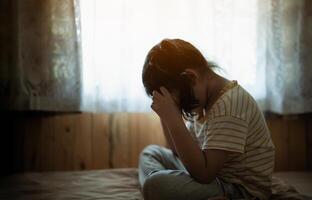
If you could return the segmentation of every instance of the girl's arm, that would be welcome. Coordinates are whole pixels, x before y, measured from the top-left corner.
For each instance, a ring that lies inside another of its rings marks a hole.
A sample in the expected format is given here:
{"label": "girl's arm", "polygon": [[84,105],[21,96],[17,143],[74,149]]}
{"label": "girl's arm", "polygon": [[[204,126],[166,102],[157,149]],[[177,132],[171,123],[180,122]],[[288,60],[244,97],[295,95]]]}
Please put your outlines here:
{"label": "girl's arm", "polygon": [[210,150],[210,149],[203,151],[200,148],[192,138],[181,117],[175,116],[177,117],[172,116],[165,119],[168,127],[170,135],[172,139],[179,157],[185,166],[190,175],[199,182],[204,184],[209,183],[214,180],[218,173],[222,168],[225,161],[229,152],[221,150]]}
{"label": "girl's arm", "polygon": [[170,93],[163,87],[160,88],[161,94],[156,91],[153,92],[153,102],[151,106],[153,110],[157,113],[160,118],[168,128],[169,135],[171,136],[172,142],[179,157],[192,177],[201,183],[210,183],[217,175],[222,168],[225,161],[228,155],[228,151],[218,150],[210,150],[210,149],[203,151],[201,149],[192,138],[181,116],[180,111],[175,103],[172,98]]}
{"label": "girl's arm", "polygon": [[178,155],[176,151],[175,147],[172,141],[172,139],[167,126],[163,121],[164,120],[159,120],[161,121],[162,129],[166,139],[167,145],[172,151],[175,156],[179,156]]}

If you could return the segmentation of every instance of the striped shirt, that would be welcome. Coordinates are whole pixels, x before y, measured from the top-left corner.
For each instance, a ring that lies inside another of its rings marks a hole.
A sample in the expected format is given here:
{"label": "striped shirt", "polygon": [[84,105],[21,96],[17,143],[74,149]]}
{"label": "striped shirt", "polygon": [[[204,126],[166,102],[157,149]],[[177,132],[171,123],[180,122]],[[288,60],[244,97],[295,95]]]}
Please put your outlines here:
{"label": "striped shirt", "polygon": [[221,95],[204,117],[205,120],[201,122],[194,120],[194,122],[186,122],[192,136],[198,144],[203,150],[208,149],[218,149],[230,152],[229,156],[220,172],[219,171],[218,177],[227,182],[239,184],[243,186],[250,194],[259,199],[268,199],[271,194],[271,187],[275,150],[269,131],[262,113],[253,97],[239,85],[235,84],[233,87]]}

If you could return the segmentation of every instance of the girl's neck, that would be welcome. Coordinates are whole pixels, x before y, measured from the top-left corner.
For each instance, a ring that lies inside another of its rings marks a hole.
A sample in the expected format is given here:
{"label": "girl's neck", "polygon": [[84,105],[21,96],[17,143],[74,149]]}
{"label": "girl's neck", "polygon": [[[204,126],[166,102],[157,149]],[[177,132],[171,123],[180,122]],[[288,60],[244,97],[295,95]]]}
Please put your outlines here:
{"label": "girl's neck", "polygon": [[206,83],[207,87],[206,92],[207,95],[205,108],[204,108],[207,113],[215,102],[220,96],[221,91],[230,81],[223,77],[213,72],[211,73],[209,73]]}

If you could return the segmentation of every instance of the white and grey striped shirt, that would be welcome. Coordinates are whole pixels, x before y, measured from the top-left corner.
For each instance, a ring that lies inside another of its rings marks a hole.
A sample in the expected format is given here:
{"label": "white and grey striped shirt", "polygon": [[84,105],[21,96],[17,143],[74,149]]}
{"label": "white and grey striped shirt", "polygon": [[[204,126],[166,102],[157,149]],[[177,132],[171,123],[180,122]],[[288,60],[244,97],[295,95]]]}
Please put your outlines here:
{"label": "white and grey striped shirt", "polygon": [[240,184],[252,195],[260,199],[269,199],[271,192],[272,175],[274,167],[275,148],[263,115],[256,102],[250,94],[234,81],[234,86],[221,95],[206,114],[202,122],[196,121],[187,125],[193,137],[203,149],[219,149],[231,152],[228,159],[225,163],[223,168],[219,173],[218,177],[228,182]]}

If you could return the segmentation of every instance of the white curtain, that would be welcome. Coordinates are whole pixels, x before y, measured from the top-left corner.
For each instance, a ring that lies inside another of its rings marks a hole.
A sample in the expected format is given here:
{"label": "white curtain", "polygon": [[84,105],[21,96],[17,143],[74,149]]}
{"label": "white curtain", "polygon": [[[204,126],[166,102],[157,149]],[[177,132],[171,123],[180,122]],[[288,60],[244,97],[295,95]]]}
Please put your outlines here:
{"label": "white curtain", "polygon": [[79,14],[76,12],[78,7],[76,0],[64,0],[60,1],[48,0],[12,0],[8,1],[1,1],[0,5],[1,15],[4,11],[0,21],[0,110],[35,111],[53,111],[68,112],[80,110],[81,88],[80,69],[81,63],[79,33]]}
{"label": "white curtain", "polygon": [[141,80],[141,71],[146,54],[151,47],[165,38],[180,38],[190,42],[200,49],[207,59],[214,61],[223,69],[219,72],[228,78],[237,80],[242,85],[260,102],[265,99],[265,89],[264,64],[258,62],[258,57],[264,55],[258,52],[257,40],[258,36],[257,25],[257,0],[130,0],[81,0],[82,43],[83,57],[83,109],[100,112],[105,111],[111,112],[120,111],[133,111],[137,112],[150,110],[150,102],[145,94]]}
{"label": "white curtain", "polygon": [[277,113],[288,114],[296,114],[312,112],[312,58],[311,54],[312,48],[312,0],[281,0],[259,1],[261,2],[260,9],[264,11],[261,19],[266,19],[265,27],[267,31],[266,40],[266,60],[267,64],[266,69],[266,80],[267,88],[266,109]]}
{"label": "white curtain", "polygon": [[189,41],[199,48],[208,59],[217,63],[223,69],[218,72],[230,79],[235,79],[252,94],[264,110],[284,114],[294,114],[312,112],[312,29],[312,1],[308,0],[75,0],[53,1],[27,0],[23,1],[13,0],[8,4],[1,4],[9,17],[1,21],[0,42],[0,110],[80,111],[106,112],[131,111],[135,112],[150,111],[150,101],[145,94],[141,80],[141,71],[146,54],[151,47],[165,38],[179,38]]}

